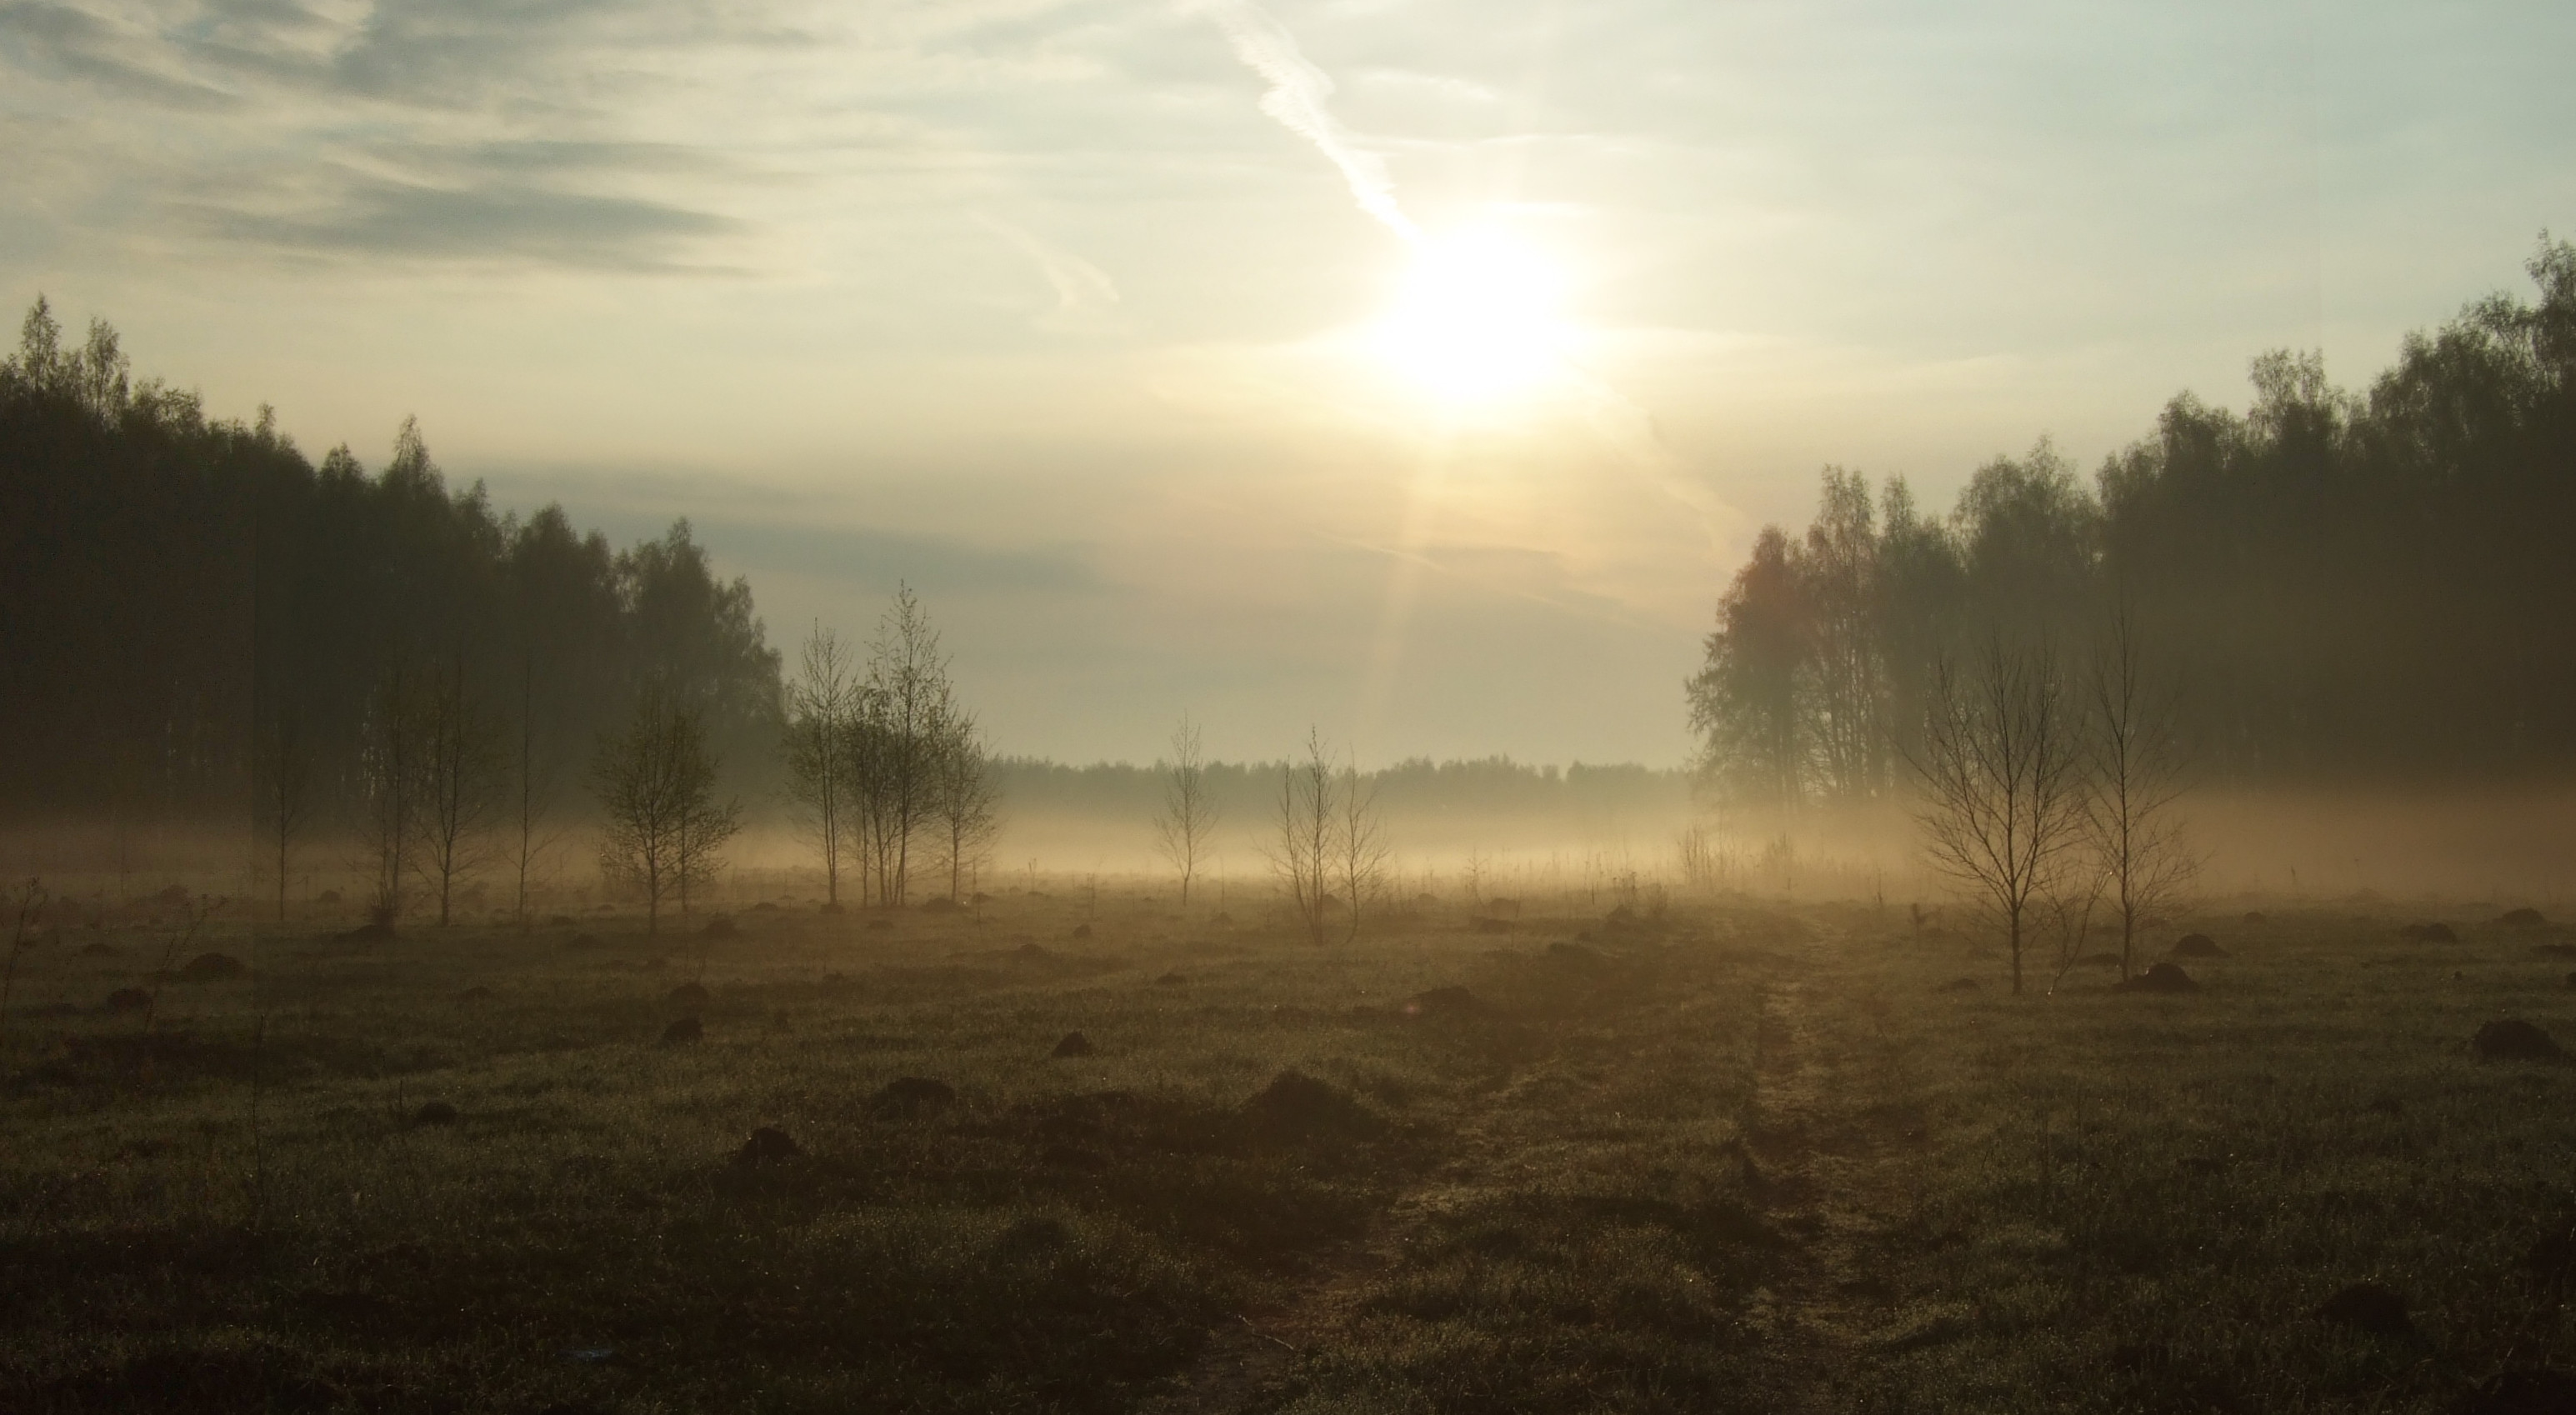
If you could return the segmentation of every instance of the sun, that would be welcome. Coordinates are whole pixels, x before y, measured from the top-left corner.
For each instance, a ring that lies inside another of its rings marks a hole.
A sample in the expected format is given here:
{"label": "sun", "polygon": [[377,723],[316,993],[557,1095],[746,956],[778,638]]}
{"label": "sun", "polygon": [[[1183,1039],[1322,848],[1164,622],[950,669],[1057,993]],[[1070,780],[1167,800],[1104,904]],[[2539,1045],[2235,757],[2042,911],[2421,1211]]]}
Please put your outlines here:
{"label": "sun", "polygon": [[1481,226],[1441,236],[1426,235],[1414,243],[1414,259],[1393,307],[1371,332],[1375,352],[1396,371],[1445,404],[1457,407],[1492,406],[1532,392],[1563,375],[1566,332],[1558,316],[1565,283],[1561,269],[1544,253],[1501,230]]}

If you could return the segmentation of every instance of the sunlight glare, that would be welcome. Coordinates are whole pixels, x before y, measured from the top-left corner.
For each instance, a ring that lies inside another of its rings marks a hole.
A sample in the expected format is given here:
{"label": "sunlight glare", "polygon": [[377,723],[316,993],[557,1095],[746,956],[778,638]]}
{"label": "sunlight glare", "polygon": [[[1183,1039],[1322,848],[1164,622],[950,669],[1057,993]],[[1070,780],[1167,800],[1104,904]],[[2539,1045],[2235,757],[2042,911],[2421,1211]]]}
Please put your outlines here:
{"label": "sunlight glare", "polygon": [[1484,405],[1533,390],[1562,374],[1564,332],[1556,314],[1565,289],[1561,271],[1545,255],[1500,230],[1476,228],[1446,236],[1425,237],[1416,247],[1414,261],[1395,306],[1373,332],[1378,355],[1445,404]]}

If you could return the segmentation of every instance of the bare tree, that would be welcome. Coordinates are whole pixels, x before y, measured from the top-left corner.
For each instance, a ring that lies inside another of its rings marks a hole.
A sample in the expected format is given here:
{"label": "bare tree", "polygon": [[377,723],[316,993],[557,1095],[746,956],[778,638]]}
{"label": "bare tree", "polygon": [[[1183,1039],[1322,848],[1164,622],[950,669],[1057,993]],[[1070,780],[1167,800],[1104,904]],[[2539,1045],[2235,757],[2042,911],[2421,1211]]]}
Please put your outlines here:
{"label": "bare tree", "polygon": [[1341,771],[1333,842],[1333,871],[1346,904],[1346,942],[1356,940],[1364,911],[1385,892],[1388,852],[1373,782],[1364,782],[1353,762],[1346,762]]}
{"label": "bare tree", "polygon": [[418,868],[437,893],[439,926],[450,925],[455,886],[479,870],[486,860],[489,830],[502,815],[508,779],[497,724],[467,691],[461,653],[446,670],[429,674],[420,686],[418,753],[421,774],[414,798],[420,811]]}
{"label": "bare tree", "polygon": [[1000,826],[999,793],[988,767],[989,757],[982,746],[972,714],[950,713],[934,756],[935,766],[930,814],[948,878],[950,900],[962,903],[968,875],[979,867]]}
{"label": "bare tree", "polygon": [[[702,889],[720,873],[727,863],[721,849],[740,831],[739,802],[716,803],[711,792],[717,760],[703,751],[703,730],[693,732],[689,751],[695,763],[692,770],[705,784],[685,802],[679,820],[675,854],[678,901],[682,917],[689,915],[692,887]],[[689,719],[693,727],[698,723],[693,713]]]}
{"label": "bare tree", "polygon": [[2098,858],[2069,850],[2065,865],[2043,889],[2034,908],[2049,940],[2050,992],[2088,955],[2090,943],[2101,922],[2101,907],[2111,879]]}
{"label": "bare tree", "polygon": [[1918,814],[1933,866],[1951,878],[2006,936],[2015,994],[2023,992],[2024,954],[2037,905],[2057,885],[2071,848],[2080,843],[2085,816],[2082,745],[2052,653],[2043,648],[2009,644],[1999,636],[1990,640],[1966,678],[1946,656],[1937,662],[1922,743],[1909,757],[1921,792]]}
{"label": "bare tree", "polygon": [[693,875],[702,881],[717,863],[716,850],[738,829],[738,811],[713,804],[715,762],[706,750],[704,726],[698,713],[679,704],[658,684],[644,690],[626,727],[602,740],[592,766],[592,784],[607,818],[601,845],[601,868],[608,877],[632,882],[644,895],[648,909],[648,934],[658,932],[659,913],[664,899],[682,897]]}
{"label": "bare tree", "polygon": [[260,764],[259,803],[264,851],[274,872],[276,919],[282,923],[286,917],[291,855],[294,842],[300,837],[309,815],[309,765],[302,745],[299,716],[291,707],[280,711],[270,726]]}
{"label": "bare tree", "polygon": [[2177,743],[2175,699],[2151,685],[2144,671],[2132,611],[2124,602],[2115,612],[2094,661],[2090,684],[2092,793],[2085,821],[2120,931],[2120,972],[2124,981],[2132,975],[2137,932],[2149,921],[2175,906],[2197,875],[2201,861],[2189,848],[2176,806],[2183,789],[2183,764]]}
{"label": "bare tree", "polygon": [[541,762],[538,750],[535,711],[535,660],[532,652],[523,661],[521,705],[517,721],[516,764],[510,808],[512,836],[510,863],[514,876],[514,913],[523,931],[532,927],[531,890],[539,860],[553,847],[559,835],[548,827],[556,790],[556,765],[551,756]]}
{"label": "bare tree", "polygon": [[902,585],[871,646],[867,700],[869,707],[862,759],[870,762],[871,829],[876,856],[878,902],[901,906],[908,895],[910,846],[929,817],[938,743],[955,708],[938,636],[908,585]]}
{"label": "bare tree", "polygon": [[1221,814],[1207,783],[1199,726],[1183,715],[1171,738],[1173,757],[1165,769],[1163,809],[1154,822],[1160,852],[1178,869],[1181,906],[1187,908],[1191,884],[1201,865]]}
{"label": "bare tree", "polygon": [[1337,808],[1336,773],[1320,732],[1310,729],[1304,760],[1283,765],[1272,838],[1263,850],[1287,895],[1294,912],[1314,943],[1324,943],[1329,925],[1330,889],[1336,854],[1335,839],[1341,815]]}
{"label": "bare tree", "polygon": [[838,908],[842,860],[859,842],[853,838],[853,732],[864,698],[852,664],[837,637],[817,622],[804,645],[799,678],[788,686],[785,744],[788,798],[821,856],[828,905]]}
{"label": "bare tree", "polygon": [[406,883],[416,864],[414,835],[423,758],[421,693],[416,679],[398,663],[381,679],[367,709],[361,765],[363,780],[363,841],[374,876],[371,922],[388,929],[398,921],[404,909]]}

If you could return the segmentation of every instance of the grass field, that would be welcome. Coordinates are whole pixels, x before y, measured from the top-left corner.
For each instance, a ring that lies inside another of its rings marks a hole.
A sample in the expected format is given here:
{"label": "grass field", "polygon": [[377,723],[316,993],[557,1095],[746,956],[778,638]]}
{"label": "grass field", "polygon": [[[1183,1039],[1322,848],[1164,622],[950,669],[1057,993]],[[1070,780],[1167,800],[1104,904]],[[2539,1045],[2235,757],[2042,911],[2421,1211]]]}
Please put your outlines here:
{"label": "grass field", "polygon": [[[2409,942],[2385,911],[2279,907],[2194,920],[2229,956],[2187,961],[2203,989],[2176,997],[2117,992],[2101,968],[2013,998],[2000,956],[1887,909],[1712,900],[1611,917],[1601,901],[1482,924],[1431,903],[1339,947],[1125,893],[1085,905],[1018,891],[968,911],[828,914],[786,902],[646,938],[639,918],[601,914],[538,929],[411,927],[388,939],[218,921],[193,940],[139,918],[73,924],[22,954],[9,1006],[0,1220],[0,1408],[39,1410],[948,1411],[2567,1410],[2576,1352],[2576,1067],[2472,1057],[2480,1024],[2517,1016],[2576,1048],[2576,991],[2555,929],[2494,927],[2495,905],[2452,909],[2457,942]],[[157,975],[209,950],[248,961],[247,978]],[[2346,1298],[2358,1282],[2403,1299],[2403,1319]],[[118,988],[141,989],[150,1011],[102,1006]]]}

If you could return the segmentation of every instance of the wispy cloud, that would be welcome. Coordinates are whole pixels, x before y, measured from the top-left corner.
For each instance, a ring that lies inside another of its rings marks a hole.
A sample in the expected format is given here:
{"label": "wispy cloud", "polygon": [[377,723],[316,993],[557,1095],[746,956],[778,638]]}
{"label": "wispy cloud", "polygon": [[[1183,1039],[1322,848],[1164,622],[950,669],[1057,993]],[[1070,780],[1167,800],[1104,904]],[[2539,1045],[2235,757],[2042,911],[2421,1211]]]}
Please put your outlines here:
{"label": "wispy cloud", "polygon": [[234,94],[195,79],[171,63],[156,39],[82,9],[34,0],[13,0],[0,4],[0,43],[20,48],[39,65],[85,81],[122,100],[192,110],[212,110],[233,107],[240,101]]}
{"label": "wispy cloud", "polygon": [[1363,145],[1339,123],[1327,104],[1335,86],[1329,76],[1306,59],[1292,35],[1264,10],[1246,0],[1203,0],[1203,8],[1227,34],[1239,59],[1271,85],[1261,101],[1261,111],[1312,143],[1340,169],[1359,208],[1409,241],[1420,239],[1420,230],[1399,205],[1383,158]]}
{"label": "wispy cloud", "polygon": [[738,231],[741,224],[726,217],[647,200],[589,194],[509,181],[461,188],[418,185],[343,173],[323,203],[281,211],[239,206],[182,207],[206,229],[230,240],[303,253],[477,261],[537,261],[571,266],[629,270],[678,268],[694,244]]}
{"label": "wispy cloud", "polygon": [[1112,279],[1096,265],[1009,222],[987,216],[981,222],[1034,260],[1056,295],[1056,307],[1035,321],[1040,328],[1070,332],[1090,331],[1115,327],[1120,295]]}

